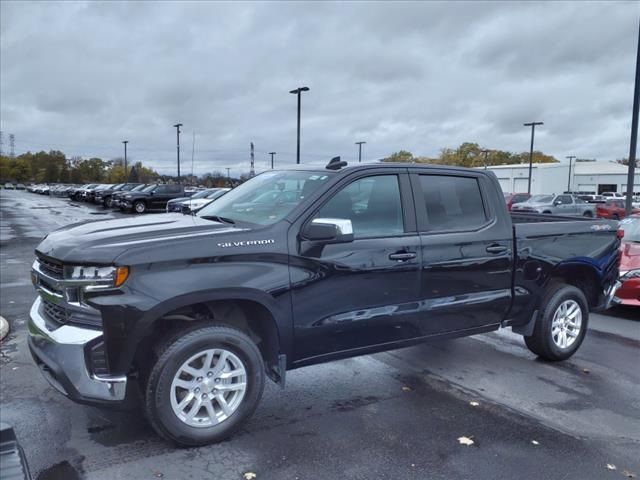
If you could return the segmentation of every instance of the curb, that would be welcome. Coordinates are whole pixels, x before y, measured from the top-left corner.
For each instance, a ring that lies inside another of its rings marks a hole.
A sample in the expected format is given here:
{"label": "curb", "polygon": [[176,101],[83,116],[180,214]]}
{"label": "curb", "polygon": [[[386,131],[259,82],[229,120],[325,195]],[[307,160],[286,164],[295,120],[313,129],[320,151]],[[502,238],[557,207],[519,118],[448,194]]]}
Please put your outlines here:
{"label": "curb", "polygon": [[0,317],[0,341],[4,339],[7,335],[9,332],[9,324],[5,318],[1,316]]}

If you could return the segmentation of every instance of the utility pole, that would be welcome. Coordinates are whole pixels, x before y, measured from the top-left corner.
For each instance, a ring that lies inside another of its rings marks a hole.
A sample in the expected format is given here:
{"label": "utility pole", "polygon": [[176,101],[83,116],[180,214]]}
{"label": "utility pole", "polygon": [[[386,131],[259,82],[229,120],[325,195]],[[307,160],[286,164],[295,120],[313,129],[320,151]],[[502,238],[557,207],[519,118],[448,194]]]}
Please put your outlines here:
{"label": "utility pole", "polygon": [[230,168],[228,167],[226,167],[227,173],[227,178],[228,186],[231,187],[230,174]]}
{"label": "utility pole", "polygon": [[300,165],[300,137],[301,115],[301,93],[309,91],[309,87],[300,87],[289,92],[289,93],[297,95],[297,140],[296,159],[296,163]]}
{"label": "utility pole", "polygon": [[361,163],[362,153],[362,145],[367,143],[364,141],[358,141],[360,142],[355,142],[356,145],[358,145],[358,162]]}
{"label": "utility pole", "polygon": [[275,156],[277,152],[269,152],[269,154],[271,157],[271,169],[274,169],[274,156]]}
{"label": "utility pole", "polygon": [[122,141],[122,142],[124,145],[124,164],[125,178],[125,182],[129,181],[128,180],[128,174],[127,155],[127,145],[129,141],[127,140]]}
{"label": "utility pole", "polygon": [[0,156],[4,155],[3,154],[3,133],[0,129]]}
{"label": "utility pole", "polygon": [[480,152],[484,155],[484,168],[486,171],[487,167],[487,157],[489,152],[490,151],[485,149]]}
{"label": "utility pole", "polygon": [[181,181],[180,168],[180,127],[184,124],[178,123],[173,126],[177,129],[177,171],[178,183],[182,182]]}
{"label": "utility pole", "polygon": [[569,171],[567,187],[567,191],[570,192],[571,192],[571,176],[572,162],[575,158],[576,160],[576,156],[571,155],[565,157],[569,159]]}
{"label": "utility pole", "polygon": [[632,211],[632,197],[633,193],[636,158],[636,153],[638,129],[638,122],[640,95],[640,26],[639,29],[636,64],[634,94],[631,131],[629,160],[627,184],[627,191],[625,209],[626,215],[630,215]]}
{"label": "utility pole", "polygon": [[254,144],[252,141],[250,144],[250,169],[249,178],[251,178],[255,176],[254,162]]}
{"label": "utility pole", "polygon": [[9,136],[10,158],[13,159],[15,158],[15,135],[11,133]]}
{"label": "utility pole", "polygon": [[529,163],[529,167],[528,188],[527,193],[529,194],[531,193],[532,171],[533,148],[534,144],[535,128],[536,125],[543,125],[543,122],[531,122],[522,124],[525,126],[531,126],[531,141],[530,146]]}

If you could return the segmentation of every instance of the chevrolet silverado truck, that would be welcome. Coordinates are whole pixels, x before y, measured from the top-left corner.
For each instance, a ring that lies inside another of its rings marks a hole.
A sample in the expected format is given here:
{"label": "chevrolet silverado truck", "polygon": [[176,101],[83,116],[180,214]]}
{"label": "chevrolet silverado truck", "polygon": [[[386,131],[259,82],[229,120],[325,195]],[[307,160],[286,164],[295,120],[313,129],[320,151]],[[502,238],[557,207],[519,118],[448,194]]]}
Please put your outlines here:
{"label": "chevrolet silverado truck", "polygon": [[[617,286],[620,241],[615,221],[508,212],[496,177],[491,172],[450,167],[383,163],[349,167],[335,158],[327,167],[269,171],[256,176],[193,215],[164,214],[75,224],[50,233],[37,247],[31,277],[39,294],[30,311],[28,343],[36,364],[53,387],[76,402],[107,407],[142,406],[153,428],[164,438],[181,445],[201,445],[219,441],[234,433],[256,410],[267,378],[284,387],[287,370],[333,360],[409,346],[423,341],[477,334],[507,327],[524,336],[526,347],[547,361],[565,360],[577,351],[586,335],[590,310],[608,306]],[[274,199],[267,209],[265,195]]]}

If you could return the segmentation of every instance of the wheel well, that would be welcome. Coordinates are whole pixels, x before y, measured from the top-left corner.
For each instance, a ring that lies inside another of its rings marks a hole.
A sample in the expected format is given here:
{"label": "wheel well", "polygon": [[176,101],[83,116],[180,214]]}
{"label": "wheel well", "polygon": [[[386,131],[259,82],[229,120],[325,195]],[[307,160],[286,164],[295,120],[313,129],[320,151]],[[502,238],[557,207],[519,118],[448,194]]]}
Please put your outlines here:
{"label": "wheel well", "polygon": [[279,335],[275,319],[267,308],[257,302],[249,300],[225,300],[199,303],[182,307],[167,313],[155,321],[151,328],[152,333],[141,342],[137,350],[134,362],[136,368],[143,378],[163,349],[165,345],[181,334],[186,329],[201,324],[214,324],[231,326],[247,334],[257,345],[262,355],[269,377],[279,383],[284,377],[284,371],[281,372]]}
{"label": "wheel well", "polygon": [[551,214],[552,212],[548,210],[544,211],[543,210],[543,214]]}
{"label": "wheel well", "polygon": [[575,286],[581,290],[584,294],[590,307],[595,307],[598,303],[600,293],[598,287],[599,283],[597,275],[593,268],[585,265],[569,265],[565,266],[560,266],[553,274],[549,281],[550,282],[556,281]]}

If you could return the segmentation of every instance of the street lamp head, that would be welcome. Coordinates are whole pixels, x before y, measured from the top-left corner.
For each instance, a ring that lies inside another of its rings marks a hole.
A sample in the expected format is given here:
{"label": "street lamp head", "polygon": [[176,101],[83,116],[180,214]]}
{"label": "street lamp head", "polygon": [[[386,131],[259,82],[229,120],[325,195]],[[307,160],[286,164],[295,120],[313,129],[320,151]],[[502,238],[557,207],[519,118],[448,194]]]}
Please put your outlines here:
{"label": "street lamp head", "polygon": [[368,143],[365,141],[358,141],[360,142],[356,142],[353,144],[360,145]]}
{"label": "street lamp head", "polygon": [[295,94],[299,94],[300,92],[304,92],[309,91],[309,88],[307,87],[299,87],[299,88],[292,90],[288,93]]}
{"label": "street lamp head", "polygon": [[130,142],[127,140],[122,141],[123,144],[126,144]]}
{"label": "street lamp head", "polygon": [[530,123],[525,123],[522,125],[527,126],[533,126],[544,125],[544,123],[542,122],[528,122]]}
{"label": "street lamp head", "polygon": [[174,125],[173,126],[177,128],[178,128],[184,125],[182,123],[178,123]]}
{"label": "street lamp head", "polygon": [[269,152],[270,155],[274,155],[278,153],[276,152]]}

